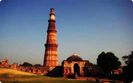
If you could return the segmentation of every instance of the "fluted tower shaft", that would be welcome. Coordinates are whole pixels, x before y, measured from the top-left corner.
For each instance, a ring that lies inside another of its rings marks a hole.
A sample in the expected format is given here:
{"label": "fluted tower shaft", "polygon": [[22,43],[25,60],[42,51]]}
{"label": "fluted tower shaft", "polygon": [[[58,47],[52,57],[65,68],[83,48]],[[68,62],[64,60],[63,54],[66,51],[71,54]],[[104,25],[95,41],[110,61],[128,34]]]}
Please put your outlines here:
{"label": "fluted tower shaft", "polygon": [[58,51],[57,47],[58,49],[57,38],[57,32],[55,22],[56,22],[55,17],[55,12],[54,8],[51,8],[50,11],[50,15],[49,13],[50,17],[48,21],[49,22],[48,27],[47,34],[47,38],[45,46],[44,62],[44,64],[42,65],[49,67],[53,67],[58,66]]}

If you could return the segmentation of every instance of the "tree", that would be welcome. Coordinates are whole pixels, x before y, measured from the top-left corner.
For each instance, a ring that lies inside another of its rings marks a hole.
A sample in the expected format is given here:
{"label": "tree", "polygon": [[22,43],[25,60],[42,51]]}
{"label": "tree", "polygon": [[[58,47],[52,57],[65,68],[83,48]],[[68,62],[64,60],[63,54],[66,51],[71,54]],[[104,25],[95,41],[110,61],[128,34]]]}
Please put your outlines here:
{"label": "tree", "polygon": [[41,64],[36,64],[33,66],[37,67],[41,67]]}
{"label": "tree", "polygon": [[27,62],[25,62],[20,66],[32,66],[32,64]]}
{"label": "tree", "polygon": [[106,52],[102,52],[98,57],[97,60],[97,64],[101,69],[103,72],[105,76],[109,77],[111,70],[118,69],[119,68],[121,64],[119,60],[114,54],[115,53],[110,52],[104,53]]}
{"label": "tree", "polygon": [[121,57],[124,58],[122,59],[126,61],[125,62],[127,65],[131,62],[133,61],[133,51],[131,51],[131,54]]}
{"label": "tree", "polygon": [[122,57],[124,61],[125,59],[125,63],[128,65],[123,68],[123,72],[125,80],[126,83],[131,83],[132,80],[133,82],[133,51],[130,52],[132,53],[127,56],[124,56]]}

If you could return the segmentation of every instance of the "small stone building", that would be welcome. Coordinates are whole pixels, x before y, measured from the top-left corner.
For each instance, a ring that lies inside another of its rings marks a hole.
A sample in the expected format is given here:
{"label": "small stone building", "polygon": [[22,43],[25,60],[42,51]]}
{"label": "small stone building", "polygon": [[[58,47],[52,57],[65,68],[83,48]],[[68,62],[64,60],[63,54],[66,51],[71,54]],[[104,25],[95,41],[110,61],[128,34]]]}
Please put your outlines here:
{"label": "small stone building", "polygon": [[[73,54],[73,55],[69,57],[65,60],[62,62],[63,70],[64,77],[65,75],[66,77],[72,75],[73,75],[76,76],[74,75],[79,76],[84,76],[85,73],[84,70],[86,63],[88,64],[89,61],[85,60],[84,60],[77,55],[78,54]],[[90,65],[92,65],[91,62]]]}

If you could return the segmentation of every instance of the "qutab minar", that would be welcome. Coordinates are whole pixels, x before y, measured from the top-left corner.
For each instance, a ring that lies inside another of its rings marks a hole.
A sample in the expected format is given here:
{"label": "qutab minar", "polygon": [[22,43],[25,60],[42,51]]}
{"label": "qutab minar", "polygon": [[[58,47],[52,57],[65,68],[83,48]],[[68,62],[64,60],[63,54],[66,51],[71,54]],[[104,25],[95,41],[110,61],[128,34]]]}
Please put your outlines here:
{"label": "qutab minar", "polygon": [[54,68],[54,67],[58,66],[58,50],[57,37],[57,33],[56,26],[55,21],[56,23],[55,16],[55,9],[53,8],[50,9],[50,15],[49,13],[50,16],[48,22],[49,22],[48,27],[47,34],[47,38],[45,46],[44,62],[44,64],[43,65],[50,68]]}

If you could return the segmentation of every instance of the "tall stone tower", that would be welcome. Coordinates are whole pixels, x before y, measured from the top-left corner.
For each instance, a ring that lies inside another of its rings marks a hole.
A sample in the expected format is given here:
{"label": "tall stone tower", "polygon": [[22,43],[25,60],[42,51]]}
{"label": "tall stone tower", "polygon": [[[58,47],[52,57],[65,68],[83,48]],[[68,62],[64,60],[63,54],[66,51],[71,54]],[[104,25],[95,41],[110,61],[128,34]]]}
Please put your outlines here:
{"label": "tall stone tower", "polygon": [[54,68],[54,67],[58,66],[58,54],[57,47],[58,49],[57,39],[56,34],[57,36],[56,32],[57,33],[55,22],[56,22],[55,17],[55,12],[54,8],[51,8],[50,11],[50,15],[49,13],[50,17],[48,21],[49,22],[48,27],[47,34],[47,38],[45,46],[44,62],[44,64],[43,65],[50,68]]}

